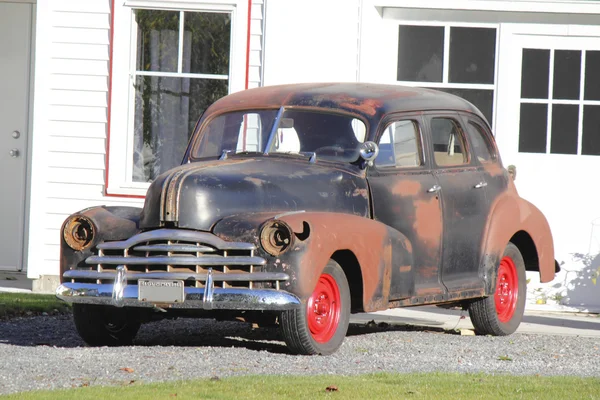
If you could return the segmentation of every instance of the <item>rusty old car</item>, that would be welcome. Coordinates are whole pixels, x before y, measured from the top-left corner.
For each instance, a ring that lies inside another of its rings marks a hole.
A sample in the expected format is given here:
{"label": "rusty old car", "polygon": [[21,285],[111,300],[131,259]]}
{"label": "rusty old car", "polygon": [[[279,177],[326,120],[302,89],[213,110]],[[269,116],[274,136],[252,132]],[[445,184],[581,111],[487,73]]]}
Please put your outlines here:
{"label": "rusty old car", "polygon": [[74,321],[79,334],[89,345],[117,345],[131,343],[142,323],[168,317],[234,318],[260,324],[276,324],[291,352],[301,354],[330,354],[340,347],[346,335],[351,313],[379,311],[397,307],[434,304],[467,308],[478,334],[505,335],[515,332],[523,316],[526,294],[526,271],[538,271],[542,282],[552,281],[557,267],[549,225],[540,210],[518,195],[512,177],[503,166],[489,125],[478,109],[459,97],[429,89],[359,83],[275,85],[231,94],[213,103],[198,121],[180,166],[158,176],[148,189],[143,208],[97,206],[70,215],[61,229],[61,283],[56,296],[73,304]]}

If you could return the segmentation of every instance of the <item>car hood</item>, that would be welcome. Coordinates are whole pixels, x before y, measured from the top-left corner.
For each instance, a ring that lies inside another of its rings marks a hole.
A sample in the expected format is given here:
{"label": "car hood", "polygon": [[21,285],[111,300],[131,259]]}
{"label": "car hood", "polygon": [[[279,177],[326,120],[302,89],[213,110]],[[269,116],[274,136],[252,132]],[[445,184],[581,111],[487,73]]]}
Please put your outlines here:
{"label": "car hood", "polygon": [[255,158],[235,158],[191,163],[173,169],[161,175],[153,182],[148,190],[139,227],[146,229],[172,224],[177,227],[208,231],[218,221],[224,217],[240,213],[257,212],[326,211],[368,216],[369,210],[368,186],[365,178],[344,169],[322,164],[309,163],[306,159],[278,156],[263,156]]}

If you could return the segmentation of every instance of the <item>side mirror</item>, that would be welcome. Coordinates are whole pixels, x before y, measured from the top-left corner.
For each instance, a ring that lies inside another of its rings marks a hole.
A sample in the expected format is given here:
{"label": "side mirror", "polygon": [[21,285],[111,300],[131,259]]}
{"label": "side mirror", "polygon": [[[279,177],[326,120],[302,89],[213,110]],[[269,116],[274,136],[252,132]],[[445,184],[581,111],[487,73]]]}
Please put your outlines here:
{"label": "side mirror", "polygon": [[509,175],[512,179],[514,182],[516,179],[517,173],[517,169],[515,165],[509,165],[507,168]]}
{"label": "side mirror", "polygon": [[372,166],[374,161],[379,153],[379,147],[374,141],[368,141],[361,144],[359,151],[360,156],[364,161],[367,166]]}

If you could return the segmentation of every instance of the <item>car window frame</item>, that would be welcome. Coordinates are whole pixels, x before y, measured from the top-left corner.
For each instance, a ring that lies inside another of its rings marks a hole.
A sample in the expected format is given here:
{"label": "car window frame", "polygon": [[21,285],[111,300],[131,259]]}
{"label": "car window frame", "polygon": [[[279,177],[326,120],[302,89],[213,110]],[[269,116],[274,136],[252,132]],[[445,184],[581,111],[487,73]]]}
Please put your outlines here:
{"label": "car window frame", "polygon": [[417,128],[417,143],[418,153],[420,160],[420,164],[415,166],[402,166],[394,165],[378,166],[376,163],[368,169],[372,172],[385,174],[394,173],[398,173],[406,171],[425,170],[429,169],[427,153],[425,149],[427,145],[425,141],[424,128],[425,130],[424,123],[422,116],[418,113],[393,113],[384,117],[379,124],[374,139],[378,146],[383,135],[392,124],[399,121],[405,121],[409,120],[415,123]]}
{"label": "car window frame", "polygon": [[[471,144],[468,138],[461,115],[455,111],[435,111],[425,113],[424,118],[426,125],[428,140],[429,138],[428,147],[429,157],[431,161],[431,168],[444,170],[451,169],[461,169],[475,166],[476,157],[473,157]],[[459,131],[459,136],[462,140],[463,148],[467,157],[466,162],[458,164],[448,165],[438,165],[435,160],[432,126],[432,120],[437,118],[450,119],[455,123]]]}
{"label": "car window frame", "polygon": [[[463,113],[459,113],[459,114],[466,128],[469,124],[473,124],[481,128],[481,130],[477,129],[481,134],[482,137],[487,146],[491,156],[491,160],[487,161],[483,161],[479,160],[476,153],[474,158],[481,164],[486,164],[497,163],[500,159],[499,150],[494,136],[489,126],[483,119],[476,115],[472,114]],[[465,129],[466,134],[467,132],[467,138],[470,142],[471,140],[467,130]],[[473,153],[475,153],[473,145]]]}

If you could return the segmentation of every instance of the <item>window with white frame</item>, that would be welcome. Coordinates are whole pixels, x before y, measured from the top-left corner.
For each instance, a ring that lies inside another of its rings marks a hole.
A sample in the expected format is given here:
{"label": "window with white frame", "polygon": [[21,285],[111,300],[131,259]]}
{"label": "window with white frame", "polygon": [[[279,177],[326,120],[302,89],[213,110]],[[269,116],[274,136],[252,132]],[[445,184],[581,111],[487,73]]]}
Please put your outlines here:
{"label": "window with white frame", "polygon": [[600,124],[600,51],[564,49],[555,49],[523,48],[522,53],[522,65],[519,140],[519,152],[582,155],[600,155],[600,141],[598,135]]}
{"label": "window with white frame", "polygon": [[189,135],[204,110],[214,101],[228,94],[228,86],[231,28],[231,17],[230,13],[134,9],[136,33],[136,47],[135,68],[132,72],[135,90],[134,111],[134,142],[132,180],[136,182],[148,182],[156,178],[159,174],[179,165],[189,140]]}
{"label": "window with white frame", "polygon": [[111,113],[107,194],[144,195],[149,183],[162,173],[180,164],[194,126],[207,107],[215,101],[231,92],[243,90],[245,86],[248,2],[243,0],[214,0],[209,3],[162,0],[125,0],[124,4],[114,4]]}
{"label": "window with white frame", "polygon": [[497,42],[497,27],[488,25],[478,26],[467,26],[450,24],[440,25],[422,25],[410,23],[398,25],[398,38],[397,82],[405,84],[432,88],[457,95],[469,101],[480,109],[491,125],[493,120],[496,76]]}

